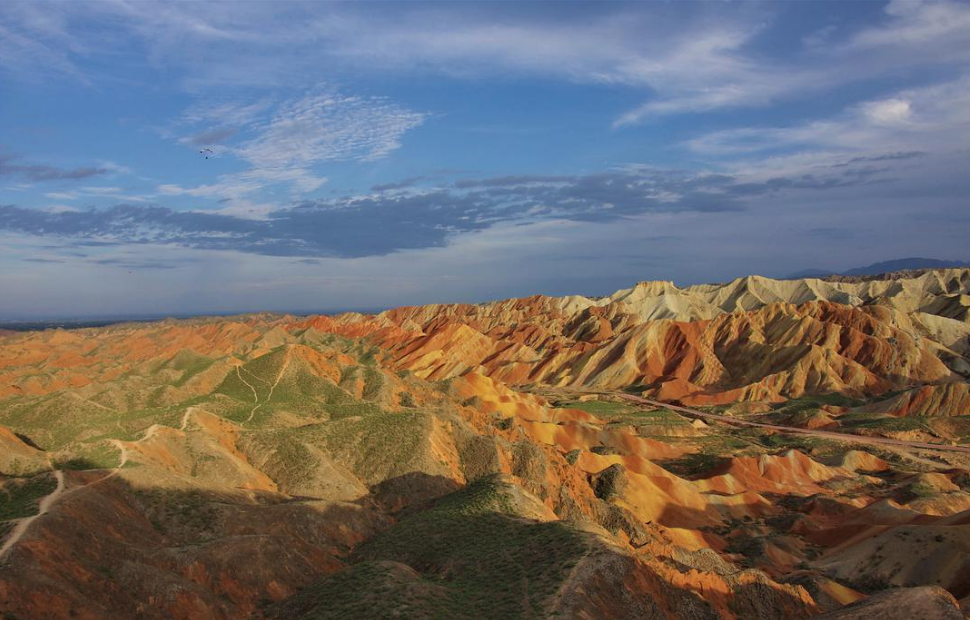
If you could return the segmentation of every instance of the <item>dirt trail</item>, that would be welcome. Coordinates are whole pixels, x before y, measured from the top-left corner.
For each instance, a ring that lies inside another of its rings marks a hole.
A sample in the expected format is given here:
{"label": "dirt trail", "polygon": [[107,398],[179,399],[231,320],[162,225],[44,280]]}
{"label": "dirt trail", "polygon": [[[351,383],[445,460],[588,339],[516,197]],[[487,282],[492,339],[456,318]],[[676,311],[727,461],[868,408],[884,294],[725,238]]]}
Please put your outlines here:
{"label": "dirt trail", "polygon": [[689,408],[627,394],[616,393],[615,395],[630,401],[665,408],[684,413],[690,416],[719,421],[734,425],[769,429],[787,433],[799,434],[819,437],[841,441],[874,445],[883,445],[925,450],[932,450],[970,454],[970,446],[954,446],[917,442],[910,442],[877,437],[869,437],[853,434],[785,426],[750,421],[728,416],[704,412]]}
{"label": "dirt trail", "polygon": [[[121,462],[112,472],[103,478],[83,486],[89,486],[100,482],[107,479],[116,474],[122,469],[129,459],[128,448],[123,444],[128,443],[117,439],[111,439],[111,443],[117,447],[121,453]],[[142,438],[133,443],[141,443],[151,438],[161,426],[157,424],[152,424],[146,431]]]}
{"label": "dirt trail", "polygon": [[271,400],[274,390],[287,370],[290,363],[292,349],[287,348],[284,359],[284,362],[279,371],[274,382],[270,387],[269,393],[264,401],[260,402],[258,400],[258,396],[255,389],[250,386],[253,390],[256,401],[255,405],[252,409],[246,422],[250,422],[259,408]]}
{"label": "dirt trail", "polygon": [[191,406],[186,409],[186,411],[181,420],[179,430],[185,432],[190,417],[194,412],[196,408],[195,406]]}
{"label": "dirt trail", "polygon": [[63,493],[65,487],[63,471],[58,470],[54,470],[54,475],[57,481],[57,485],[54,491],[40,500],[38,513],[32,516],[20,519],[0,549],[0,560],[2,560],[8,552],[21,538],[27,531],[34,520],[47,513],[51,507],[59,498]]}
{"label": "dirt trail", "polygon": [[[114,468],[106,475],[100,478],[69,490],[65,490],[65,482],[63,470],[54,469],[53,473],[57,481],[57,485],[54,491],[41,499],[37,514],[21,519],[14,528],[0,549],[0,561],[4,558],[7,554],[29,529],[30,525],[37,519],[45,514],[59,501],[65,497],[92,486],[103,482],[119,474],[129,459],[128,449],[121,440],[113,439],[109,441],[121,452],[121,459],[118,466]],[[134,443],[140,443],[152,437],[159,428],[159,424],[153,424],[146,431],[143,437]]]}
{"label": "dirt trail", "polygon": [[[57,485],[54,491],[41,499],[37,514],[20,519],[0,548],[0,561],[4,558],[7,554],[29,529],[30,525],[38,518],[47,513],[55,503],[64,497],[94,485],[99,484],[119,474],[121,470],[127,463],[129,459],[129,451],[125,441],[111,438],[110,443],[118,449],[121,455],[120,463],[107,474],[101,478],[66,491],[63,471],[53,468],[53,473],[57,481]],[[288,349],[283,365],[270,389],[266,399],[260,402],[255,388],[242,377],[237,366],[236,373],[240,380],[252,390],[254,397],[254,405],[247,420],[251,421],[258,409],[272,398],[273,392],[285,373],[290,363],[291,355]],[[148,428],[143,436],[134,443],[140,443],[150,439],[159,429],[159,424],[153,424]],[[179,430],[184,432],[195,407],[187,408],[181,420]]]}
{"label": "dirt trail", "polygon": [[235,366],[237,376],[242,382],[250,388],[253,393],[254,397],[254,404],[258,404],[258,394],[254,386],[247,382],[242,376],[239,370],[239,366]]}

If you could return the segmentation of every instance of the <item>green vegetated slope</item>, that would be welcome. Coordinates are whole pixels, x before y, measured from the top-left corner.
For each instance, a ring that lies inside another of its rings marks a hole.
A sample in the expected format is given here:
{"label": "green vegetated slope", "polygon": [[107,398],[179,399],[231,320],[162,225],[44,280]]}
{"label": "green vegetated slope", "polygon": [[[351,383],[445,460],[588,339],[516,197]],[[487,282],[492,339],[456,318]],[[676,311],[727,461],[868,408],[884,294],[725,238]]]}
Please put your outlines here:
{"label": "green vegetated slope", "polygon": [[32,516],[37,513],[37,506],[40,499],[54,491],[57,483],[52,474],[45,473],[28,479],[16,479],[3,481],[0,485],[0,522]]}
{"label": "green vegetated slope", "polygon": [[557,407],[579,409],[595,415],[609,417],[609,416],[635,413],[637,408],[629,404],[620,402],[595,400],[591,401],[576,401],[564,400],[553,403]]}
{"label": "green vegetated slope", "polygon": [[[342,368],[336,381],[318,374],[301,355],[280,347],[272,352],[248,362],[230,372],[216,389],[214,393],[234,399],[236,410],[226,417],[253,427],[265,426],[277,413],[284,412],[292,416],[320,420],[375,413],[380,411],[380,406],[374,402],[383,396],[381,388],[388,383],[382,371],[372,366],[361,364]],[[360,399],[354,397],[346,389],[358,378],[362,383],[362,394]]]}
{"label": "green vegetated slope", "polygon": [[690,425],[690,421],[673,410],[662,408],[647,409],[630,403],[605,400],[582,401],[570,400],[561,400],[554,402],[554,407],[578,409],[593,414],[606,423],[607,427],[625,426],[634,428],[642,436],[664,437],[683,433],[686,427]]}
{"label": "green vegetated slope", "polygon": [[[49,455],[56,467],[68,469],[98,469],[116,467],[120,461],[120,453],[110,440],[135,441],[153,424],[178,428],[187,408],[194,405],[249,429],[280,428],[280,446],[293,427],[357,416],[361,434],[372,433],[379,428],[400,436],[392,427],[400,426],[382,416],[388,381],[383,371],[374,366],[374,352],[350,340],[333,338],[304,347],[322,354],[346,353],[353,361],[355,353],[363,356],[332,379],[319,375],[301,355],[293,354],[285,344],[243,363],[238,369],[224,358],[216,359],[183,349],[164,361],[151,360],[102,384],[77,389],[67,388],[42,396],[25,395],[8,398],[0,414],[0,424],[24,436]],[[327,432],[304,430],[317,437],[335,434],[354,445],[352,423]],[[363,398],[357,399],[339,384],[349,386],[354,382],[362,383]],[[206,382],[198,383],[200,375],[207,375]],[[20,475],[12,469],[1,474]],[[298,453],[290,460],[299,460],[303,455]]]}
{"label": "green vegetated slope", "polygon": [[432,508],[402,518],[397,524],[363,544],[355,553],[357,563],[314,584],[275,609],[269,614],[274,618],[332,619],[353,617],[382,618],[455,618],[466,617],[506,619],[544,617],[554,605],[557,593],[574,568],[594,544],[589,536],[560,521],[540,522],[521,516],[528,511],[528,502],[512,486],[493,476],[484,478],[439,500]]}
{"label": "green vegetated slope", "polygon": [[[382,396],[381,388],[390,381],[383,371],[364,365],[343,367],[340,383],[350,388],[350,383],[358,378],[363,381],[363,395],[360,400],[331,379],[316,374],[305,359],[280,349],[246,364],[226,377],[212,398],[200,399],[199,406],[223,416],[248,430],[240,441],[244,451],[284,489],[307,494],[315,481],[325,486],[325,478],[349,474],[367,484],[373,484],[416,470],[435,471],[435,462],[431,454],[432,414],[421,410],[390,411],[386,400],[368,400]],[[253,392],[243,379],[255,388],[259,399],[254,401]]]}

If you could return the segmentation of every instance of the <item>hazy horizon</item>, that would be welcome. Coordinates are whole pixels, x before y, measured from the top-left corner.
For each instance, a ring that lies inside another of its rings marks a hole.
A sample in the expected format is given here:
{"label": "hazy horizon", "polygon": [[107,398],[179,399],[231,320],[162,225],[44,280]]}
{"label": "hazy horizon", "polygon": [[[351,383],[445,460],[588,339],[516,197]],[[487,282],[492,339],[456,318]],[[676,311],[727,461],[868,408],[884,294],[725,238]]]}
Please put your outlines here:
{"label": "hazy horizon", "polygon": [[[553,293],[534,291],[512,296],[477,299],[467,298],[436,299],[432,298],[414,302],[365,307],[352,307],[306,308],[268,307],[199,309],[191,312],[165,311],[130,313],[59,314],[55,311],[49,314],[17,315],[0,314],[0,326],[33,324],[48,325],[59,323],[89,323],[110,324],[129,321],[154,321],[168,318],[181,319],[233,316],[265,313],[303,316],[322,315],[334,315],[348,313],[373,314],[400,307],[440,304],[486,304],[502,300],[543,295],[558,297],[577,295],[592,298],[604,298],[647,280],[642,279],[629,282],[621,287],[604,292],[572,291]],[[750,276],[785,280],[840,275],[839,271],[824,274],[791,274],[776,276],[756,273],[744,274],[722,281],[679,282],[665,278],[652,279],[652,281],[672,281],[676,287],[684,288],[702,284],[719,285]],[[970,261],[952,261],[961,263],[966,267],[970,267]],[[941,269],[945,267],[936,266],[924,269]],[[915,258],[903,260],[924,260]],[[925,268],[918,266],[917,271]],[[873,275],[877,272],[867,272]]]}

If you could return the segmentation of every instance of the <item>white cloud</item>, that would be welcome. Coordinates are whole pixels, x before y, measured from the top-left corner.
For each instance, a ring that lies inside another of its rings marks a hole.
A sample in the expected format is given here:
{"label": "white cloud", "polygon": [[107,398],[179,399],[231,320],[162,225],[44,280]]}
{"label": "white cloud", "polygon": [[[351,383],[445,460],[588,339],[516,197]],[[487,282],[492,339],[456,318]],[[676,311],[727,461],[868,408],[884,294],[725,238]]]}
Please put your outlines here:
{"label": "white cloud", "polygon": [[[772,11],[763,6],[699,4],[612,6],[566,16],[521,14],[504,6],[396,5],[375,12],[370,5],[237,3],[229,10],[217,3],[154,3],[119,0],[115,2],[45,4],[5,3],[0,15],[7,26],[8,63],[26,71],[44,66],[62,73],[79,73],[76,59],[120,51],[133,40],[147,49],[149,64],[178,69],[185,88],[208,93],[219,86],[307,87],[307,75],[346,71],[431,72],[460,77],[544,76],[577,82],[623,85],[643,90],[646,102],[617,116],[615,127],[629,125],[667,114],[768,105],[866,79],[895,75],[901,67],[932,63],[956,66],[970,58],[970,4],[895,0],[887,6],[881,22],[851,31],[828,26],[805,38],[803,52],[781,57],[759,53],[756,36],[771,26]],[[265,99],[240,105],[219,100],[189,110],[187,118],[227,125],[246,125],[270,107]],[[131,35],[105,38],[103,28],[81,27],[92,20]]]}
{"label": "white cloud", "polygon": [[44,194],[44,196],[51,199],[60,200],[74,200],[78,198],[77,193],[73,192],[49,192]]}
{"label": "white cloud", "polygon": [[889,19],[884,25],[862,29],[851,40],[851,45],[858,48],[917,48],[923,53],[942,51],[964,57],[970,52],[966,47],[970,42],[970,5],[959,2],[912,0],[891,0],[884,9]]}
{"label": "white cloud", "polygon": [[220,175],[215,183],[186,188],[176,184],[165,184],[158,186],[157,190],[160,194],[172,196],[189,196],[203,198],[239,200],[268,186],[280,183],[291,183],[298,191],[306,193],[314,191],[326,183],[326,177],[318,177],[301,168],[291,168],[289,169],[254,169],[239,173]]}
{"label": "white cloud", "polygon": [[447,11],[416,11],[395,22],[367,22],[347,17],[338,28],[326,28],[323,36],[331,39],[332,53],[344,62],[389,70],[436,71],[455,76],[534,75],[551,76],[575,82],[623,85],[652,92],[651,101],[621,115],[613,126],[632,125],[650,116],[767,103],[802,83],[819,80],[817,73],[794,74],[782,67],[747,57],[743,50],[764,27],[761,17],[743,9],[726,14],[707,7],[696,16],[675,21],[654,4],[652,11],[618,10],[578,21],[508,21],[481,16],[477,19]]}
{"label": "white cloud", "polygon": [[400,146],[400,138],[406,132],[422,123],[426,115],[405,109],[383,99],[348,96],[337,94],[316,94],[283,104],[278,108],[269,122],[259,128],[257,137],[244,143],[237,151],[238,155],[260,169],[272,169],[301,167],[322,161],[357,160],[371,160],[383,157]]}
{"label": "white cloud", "polygon": [[189,107],[184,113],[180,122],[184,124],[193,124],[198,123],[222,125],[242,126],[250,124],[263,116],[274,104],[272,97],[263,97],[253,102],[225,101],[213,101],[207,98],[199,101]]}
{"label": "white cloud", "polygon": [[57,10],[46,10],[40,3],[18,2],[0,3],[0,67],[30,81],[42,81],[45,72],[53,72],[59,76],[65,76],[89,86],[92,80],[74,62],[73,57],[90,51],[80,39],[69,32],[67,13]]}
{"label": "white cloud", "polygon": [[266,220],[271,213],[279,210],[279,205],[272,203],[259,203],[244,199],[232,200],[228,205],[218,209],[205,211],[208,213],[230,216],[243,219],[258,220]]}
{"label": "white cloud", "polygon": [[[686,145],[695,152],[713,156],[734,156],[796,148],[834,151],[838,153],[854,153],[923,150],[938,151],[963,148],[970,143],[970,75],[928,87],[904,90],[890,97],[862,103],[848,108],[841,114],[830,118],[810,121],[786,127],[749,127],[711,132],[689,140]],[[806,157],[803,152],[795,157]]]}
{"label": "white cloud", "polygon": [[147,202],[147,198],[143,196],[137,195],[127,194],[124,189],[116,187],[108,187],[86,186],[73,191],[61,192],[48,192],[44,194],[45,197],[58,200],[75,200],[86,197],[105,197],[132,202]]}
{"label": "white cloud", "polygon": [[[412,111],[382,98],[350,96],[334,92],[324,93],[316,92],[272,106],[272,100],[265,98],[255,103],[231,102],[195,105],[182,117],[180,123],[192,126],[213,121],[219,123],[228,118],[235,124],[246,123],[247,136],[236,145],[225,144],[213,146],[216,155],[237,158],[250,167],[243,172],[220,175],[217,182],[188,188],[173,184],[161,184],[157,190],[164,195],[185,195],[197,197],[241,199],[271,185],[288,184],[297,192],[305,194],[318,189],[327,182],[326,178],[314,172],[314,168],[325,162],[340,161],[371,161],[382,158],[399,148],[404,134],[424,122],[425,114]],[[238,208],[245,212],[248,208],[242,203]]]}
{"label": "white cloud", "polygon": [[871,122],[881,125],[893,125],[907,122],[911,118],[912,112],[911,106],[909,101],[899,98],[893,98],[884,100],[868,102],[861,105],[860,108],[863,113]]}
{"label": "white cloud", "polygon": [[135,175],[134,171],[129,167],[112,161],[100,160],[98,163],[99,167],[103,168],[112,173],[127,175]]}
{"label": "white cloud", "polygon": [[53,204],[45,207],[44,210],[53,213],[77,212],[80,210],[75,207],[70,205],[60,204]]}

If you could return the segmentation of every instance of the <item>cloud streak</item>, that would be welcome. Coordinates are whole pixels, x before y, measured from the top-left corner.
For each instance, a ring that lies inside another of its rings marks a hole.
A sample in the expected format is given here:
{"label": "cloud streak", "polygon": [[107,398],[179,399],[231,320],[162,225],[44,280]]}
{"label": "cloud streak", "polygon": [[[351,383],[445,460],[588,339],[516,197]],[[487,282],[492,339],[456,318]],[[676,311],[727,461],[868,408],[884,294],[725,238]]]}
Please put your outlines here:
{"label": "cloud streak", "polygon": [[[970,6],[961,2],[890,1],[878,22],[846,32],[828,27],[783,59],[753,52],[758,37],[773,23],[773,11],[763,5],[690,4],[679,6],[598,5],[594,11],[568,11],[555,18],[505,6],[397,5],[378,12],[359,5],[316,3],[287,5],[283,10],[271,4],[248,2],[226,12],[217,4],[160,4],[121,0],[110,3],[4,3],[1,15],[5,24],[0,56],[8,70],[30,76],[46,70],[88,81],[101,77],[83,73],[80,61],[144,45],[151,64],[181,67],[187,90],[210,90],[214,86],[291,87],[325,66],[344,71],[432,73],[459,78],[502,76],[542,76],[579,83],[614,85],[643,91],[644,103],[618,115],[613,125],[623,127],[664,115],[766,105],[831,89],[850,82],[896,75],[901,67],[940,65],[959,67],[970,58]],[[219,116],[220,123],[238,124],[254,110],[230,104]],[[90,21],[113,24],[129,34],[109,43]],[[208,62],[196,62],[203,53]]]}
{"label": "cloud streak", "polygon": [[[421,187],[414,178],[393,185],[398,190],[329,200],[305,200],[286,207],[267,206],[259,218],[238,217],[230,212],[178,211],[166,207],[124,204],[109,208],[54,212],[0,205],[0,229],[20,234],[71,239],[88,244],[160,244],[207,250],[231,250],[253,254],[312,258],[381,256],[398,251],[445,246],[454,235],[484,231],[497,225],[551,221],[602,223],[648,214],[719,213],[745,210],[748,200],[789,190],[820,191],[886,182],[870,160],[863,158],[840,167],[822,167],[811,173],[756,181],[733,175],[671,171],[640,167],[581,175],[523,175],[460,180],[447,186]],[[886,154],[889,163],[910,155]]]}
{"label": "cloud streak", "polygon": [[[821,174],[825,168],[851,170],[854,176],[878,176],[887,166],[933,155],[964,162],[967,158],[966,144],[970,143],[970,74],[941,83],[899,91],[883,98],[858,103],[831,117],[808,120],[786,126],[741,127],[704,133],[687,140],[684,145],[692,152],[722,165],[724,169],[760,182],[773,178],[793,179],[807,175]],[[897,166],[892,174],[897,177],[901,168]]]}
{"label": "cloud streak", "polygon": [[19,160],[17,156],[9,154],[0,154],[0,177],[16,177],[32,182],[73,181],[86,179],[106,174],[109,170],[102,167],[61,168],[49,165],[25,164],[11,163]]}
{"label": "cloud streak", "polygon": [[229,140],[239,132],[237,127],[219,127],[206,130],[184,139],[189,144],[201,147],[221,144]]}

